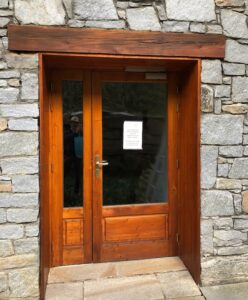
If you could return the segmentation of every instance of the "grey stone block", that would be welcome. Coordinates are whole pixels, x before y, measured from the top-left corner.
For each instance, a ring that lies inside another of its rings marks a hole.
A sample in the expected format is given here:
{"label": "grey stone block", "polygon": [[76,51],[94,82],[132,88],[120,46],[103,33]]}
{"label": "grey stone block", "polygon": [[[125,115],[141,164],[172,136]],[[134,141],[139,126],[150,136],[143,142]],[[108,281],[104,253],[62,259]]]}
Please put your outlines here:
{"label": "grey stone block", "polygon": [[233,164],[229,173],[229,177],[232,178],[243,179],[247,179],[248,177],[248,158],[239,158],[235,159]]}
{"label": "grey stone block", "polygon": [[206,217],[217,216],[225,216],[232,215],[234,214],[233,199],[232,195],[230,192],[226,191],[202,191],[201,198],[201,206],[202,216]]}
{"label": "grey stone block", "polygon": [[39,89],[38,88],[38,78],[37,74],[33,73],[24,73],[21,78],[22,82],[21,95],[21,99],[24,100],[37,100],[38,98],[38,93]]}
{"label": "grey stone block", "polygon": [[33,222],[37,221],[38,214],[38,210],[37,209],[25,208],[27,209],[17,208],[11,208],[7,210],[7,219],[9,222],[22,223],[26,223]]}
{"label": "grey stone block", "polygon": [[167,14],[169,19],[179,20],[192,21],[196,21],[203,22],[212,21],[216,19],[215,11],[215,7],[214,0],[197,0],[199,1],[191,0],[186,0],[188,1],[180,0],[177,1],[173,0],[167,0],[166,2],[166,6]]}
{"label": "grey stone block", "polygon": [[100,0],[102,1],[96,0],[75,0],[73,4],[73,10],[75,15],[80,19],[101,20],[118,20],[118,16],[116,10],[116,9],[112,0]]}
{"label": "grey stone block", "polygon": [[4,117],[14,117],[18,118],[25,117],[38,117],[39,115],[38,103],[33,103],[31,104],[22,104],[0,105],[0,114]]}
{"label": "grey stone block", "polygon": [[213,146],[202,146],[201,149],[201,187],[204,188],[211,188],[215,185],[217,172],[217,164],[218,148]]}
{"label": "grey stone block", "polygon": [[9,240],[0,240],[0,257],[5,257],[10,256],[14,254],[14,250],[12,244],[13,243]]}
{"label": "grey stone block", "polygon": [[201,23],[191,23],[190,26],[190,31],[192,32],[201,33],[205,33],[206,31],[206,25]]}
{"label": "grey stone block", "polygon": [[220,98],[230,98],[231,94],[231,87],[227,85],[219,85],[215,87],[215,97]]}
{"label": "grey stone block", "polygon": [[235,218],[234,221],[234,228],[238,230],[247,230],[248,232],[248,216],[244,216],[243,219],[241,215],[239,218]]}
{"label": "grey stone block", "polygon": [[34,157],[30,156],[32,157],[24,157],[12,158],[0,159],[0,165],[2,169],[2,174],[35,174],[39,172],[39,162],[38,157]]}
{"label": "grey stone block", "polygon": [[0,78],[3,79],[18,78],[20,77],[20,72],[18,71],[9,70],[7,71],[0,71]]}
{"label": "grey stone block", "polygon": [[202,144],[210,144],[227,145],[238,144],[242,143],[243,124],[243,120],[244,120],[243,116],[223,115],[217,115],[205,114],[202,116],[201,129],[201,140]]}
{"label": "grey stone block", "polygon": [[248,77],[235,77],[233,78],[232,93],[232,98],[234,102],[248,102]]}
{"label": "grey stone block", "polygon": [[206,254],[213,254],[214,250],[213,243],[213,221],[210,219],[206,220],[202,220],[201,223],[201,251],[203,255]]}
{"label": "grey stone block", "polygon": [[248,64],[248,45],[245,45],[241,44],[234,40],[227,40],[226,43],[225,60],[229,62],[233,62],[240,63]]}
{"label": "grey stone block", "polygon": [[22,208],[23,207],[37,207],[39,198],[37,193],[26,193],[28,194],[22,193],[0,193],[0,207],[6,208],[13,207],[18,207]]}
{"label": "grey stone block", "polygon": [[19,89],[10,87],[8,88],[1,88],[0,91],[0,103],[12,103],[17,101],[19,93]]}
{"label": "grey stone block", "polygon": [[37,131],[38,129],[38,120],[36,119],[32,119],[28,118],[30,119],[10,119],[8,122],[8,127],[10,130],[17,131]]}
{"label": "grey stone block", "polygon": [[29,268],[21,269],[17,269],[9,272],[9,282],[11,293],[10,295],[13,299],[14,297],[19,298],[30,297],[34,297],[39,295],[39,269],[35,267],[30,268],[29,266]]}
{"label": "grey stone block", "polygon": [[97,28],[114,29],[121,29],[125,28],[125,21],[121,20],[113,21],[99,21],[95,20],[97,21],[86,21],[85,26],[86,27]]}
{"label": "grey stone block", "polygon": [[37,1],[21,0],[15,0],[15,15],[18,21],[19,21],[23,24],[51,25],[61,25],[65,24],[65,12],[63,7],[62,0],[51,1],[35,0]]}
{"label": "grey stone block", "polygon": [[[4,292],[7,290],[8,286],[8,281],[7,274],[3,273],[0,273],[0,296],[1,296],[3,291]],[[3,296],[5,296],[4,294]]]}
{"label": "grey stone block", "polygon": [[189,31],[189,22],[177,21],[164,21],[162,25],[162,30],[166,32],[185,32]]}
{"label": "grey stone block", "polygon": [[230,37],[237,38],[248,38],[248,30],[246,21],[246,17],[244,14],[236,12],[232,10],[228,9],[222,9],[221,12],[221,17],[222,23],[224,30],[225,35]]}
{"label": "grey stone block", "polygon": [[6,210],[1,208],[0,209],[0,224],[6,223],[6,219],[7,221],[6,216]]}
{"label": "grey stone block", "polygon": [[17,254],[34,253],[39,253],[39,244],[38,239],[34,237],[35,238],[29,238],[21,239],[14,241],[14,245],[15,253]]}
{"label": "grey stone block", "polygon": [[202,63],[202,69],[201,78],[203,83],[207,83],[220,84],[222,83],[222,73],[221,64],[220,60],[203,60]]}
{"label": "grey stone block", "polygon": [[229,172],[229,165],[227,164],[218,164],[218,176],[221,177],[227,177]]}
{"label": "grey stone block", "polygon": [[[202,271],[201,279],[203,285],[212,285],[238,282],[247,280],[248,261],[246,256],[235,255],[237,256],[219,257],[215,257],[203,258],[201,263]],[[219,300],[217,297],[213,300]]]}
{"label": "grey stone block", "polygon": [[241,146],[220,146],[219,149],[219,153],[221,156],[230,157],[242,157],[243,151],[243,147]]}
{"label": "grey stone block", "polygon": [[36,54],[23,54],[7,53],[5,56],[6,61],[9,68],[26,69],[33,69],[38,68],[38,55]]}
{"label": "grey stone block", "polygon": [[201,90],[201,111],[204,112],[212,112],[213,110],[213,93],[214,93],[212,88],[210,86],[206,85],[202,85]]}
{"label": "grey stone block", "polygon": [[12,182],[13,192],[16,193],[20,192],[29,193],[35,193],[39,192],[39,179],[38,175],[13,175],[12,178]]}
{"label": "grey stone block", "polygon": [[25,233],[27,237],[37,237],[39,234],[39,225],[37,224],[29,224],[25,226]]}
{"label": "grey stone block", "polygon": [[225,75],[231,75],[229,76],[240,75],[245,75],[245,66],[244,64],[228,63],[224,63],[222,65],[223,67],[223,71]]}
{"label": "grey stone block", "polygon": [[[131,29],[136,30],[143,30],[160,31],[161,27],[157,16],[153,7],[145,7],[143,8],[139,8],[127,9],[126,13],[127,15],[127,21]],[[146,16],[145,18],[143,17]]]}
{"label": "grey stone block", "polygon": [[2,224],[4,225],[0,225],[0,239],[7,239],[7,240],[11,239],[15,239],[22,238],[24,233],[24,230],[23,225],[9,224]]}
{"label": "grey stone block", "polygon": [[35,132],[29,133],[3,132],[0,135],[0,157],[20,155],[37,155],[38,149],[38,134]]}

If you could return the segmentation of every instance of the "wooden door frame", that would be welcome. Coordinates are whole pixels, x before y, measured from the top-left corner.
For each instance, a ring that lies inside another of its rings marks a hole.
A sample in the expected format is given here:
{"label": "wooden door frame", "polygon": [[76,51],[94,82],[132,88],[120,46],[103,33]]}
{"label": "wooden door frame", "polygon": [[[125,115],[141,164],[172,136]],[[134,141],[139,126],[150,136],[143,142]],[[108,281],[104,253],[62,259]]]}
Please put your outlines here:
{"label": "wooden door frame", "polygon": [[[48,54],[39,54],[40,76],[40,159],[41,188],[40,192],[41,196],[41,264],[40,268],[41,274],[41,298],[44,294],[48,272],[51,265],[52,248],[51,231],[51,217],[50,212],[52,203],[51,194],[51,178],[50,174],[51,158],[49,147],[49,134],[47,134],[47,123],[50,119],[49,94],[50,86],[50,80],[49,75],[52,68],[56,67],[61,68],[61,62],[67,67],[72,65],[71,60],[74,66],[80,68],[83,66],[87,66],[93,62],[96,66],[99,60],[99,66],[107,69],[108,64],[113,69],[125,68],[125,66],[146,66],[153,65],[165,67],[169,71],[173,73],[175,77],[179,79],[178,91],[180,96],[189,84],[194,87],[194,96],[192,100],[195,104],[194,116],[190,122],[195,130],[194,139],[194,145],[186,145],[186,149],[195,161],[194,178],[196,181],[194,186],[190,186],[190,193],[194,193],[195,208],[193,212],[194,218],[194,238],[189,241],[190,245],[190,251],[184,257],[184,249],[179,247],[179,253],[194,278],[196,282],[200,283],[200,170],[200,82],[200,77],[201,59],[186,58],[173,58],[142,56],[126,56],[104,55],[80,55]],[[179,177],[180,186],[183,186],[187,174],[181,173]],[[183,209],[187,209],[186,204],[180,202],[179,218],[183,213]],[[190,97],[190,93],[186,93],[184,99],[179,100],[183,103],[187,103]],[[190,82],[183,76],[179,76],[181,72],[190,75]],[[182,229],[182,233],[179,232],[180,240],[184,233]],[[194,147],[194,151],[190,152],[192,149],[189,147]],[[188,117],[181,115],[181,118]],[[183,195],[187,199],[188,195]]]}

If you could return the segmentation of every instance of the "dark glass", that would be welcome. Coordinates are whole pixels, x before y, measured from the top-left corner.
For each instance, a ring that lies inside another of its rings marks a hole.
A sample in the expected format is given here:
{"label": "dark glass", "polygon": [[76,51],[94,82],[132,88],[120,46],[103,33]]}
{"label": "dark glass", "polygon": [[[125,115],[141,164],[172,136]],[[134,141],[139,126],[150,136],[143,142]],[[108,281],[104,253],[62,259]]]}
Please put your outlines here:
{"label": "dark glass", "polygon": [[83,174],[82,169],[83,147],[83,130],[82,126],[83,122],[82,102],[83,94],[83,84],[81,81],[65,80],[62,83],[63,116],[63,124],[64,146],[64,207],[79,207],[83,205],[83,199],[82,195],[83,187]]}
{"label": "dark glass", "polygon": [[[103,107],[103,159],[108,161],[109,165],[103,167],[103,205],[109,205],[139,204],[144,203],[163,203],[167,202],[167,98],[167,87],[165,83],[127,83],[105,82],[102,87]],[[123,129],[124,121],[143,121],[142,150],[127,150],[123,149]]]}

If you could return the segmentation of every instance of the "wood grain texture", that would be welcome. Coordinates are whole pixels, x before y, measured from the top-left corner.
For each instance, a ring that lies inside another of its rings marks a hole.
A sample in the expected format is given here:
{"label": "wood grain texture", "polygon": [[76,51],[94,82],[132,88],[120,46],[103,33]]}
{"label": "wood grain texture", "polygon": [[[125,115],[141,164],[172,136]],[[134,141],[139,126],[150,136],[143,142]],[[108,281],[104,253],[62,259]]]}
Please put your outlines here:
{"label": "wood grain texture", "polygon": [[179,224],[179,255],[197,283],[199,283],[200,277],[200,76],[200,61],[193,67],[188,69],[188,71],[183,73],[182,88],[179,115],[180,120],[179,141],[179,157],[180,161],[179,176],[179,216],[178,220]]}
{"label": "wood grain texture", "polygon": [[47,126],[49,126],[50,120],[49,102],[48,87],[49,75],[45,72],[42,55],[39,55],[39,71],[40,93],[40,297],[44,300],[50,265],[51,267],[51,241],[50,228],[51,224],[50,219],[50,181],[51,173],[47,170],[50,170],[50,166],[51,160],[49,153],[50,141],[50,135],[47,130]]}
{"label": "wood grain texture", "polygon": [[12,24],[8,26],[9,50],[14,51],[48,52],[69,53],[80,53],[126,55],[141,55],[181,57],[221,58],[225,57],[225,37],[222,35],[210,34],[174,33],[152,32],[146,32],[119,30],[80,29],[70,28],[21,25],[16,25]]}
{"label": "wood grain texture", "polygon": [[134,216],[114,217],[106,218],[105,221],[104,236],[106,241],[130,241],[162,239],[168,239],[168,224],[167,215],[144,215],[142,216]]}

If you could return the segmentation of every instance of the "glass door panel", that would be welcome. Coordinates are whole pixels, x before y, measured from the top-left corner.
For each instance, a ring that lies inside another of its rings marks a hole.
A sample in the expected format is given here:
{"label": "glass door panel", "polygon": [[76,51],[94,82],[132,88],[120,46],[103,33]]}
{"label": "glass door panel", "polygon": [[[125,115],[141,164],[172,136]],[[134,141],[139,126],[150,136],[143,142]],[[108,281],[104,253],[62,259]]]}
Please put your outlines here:
{"label": "glass door panel", "polygon": [[82,105],[83,97],[83,82],[74,80],[62,80],[62,85],[63,118],[64,163],[64,207],[79,207],[83,205],[82,195],[83,187],[83,174],[82,169],[83,147],[83,103]]}
{"label": "glass door panel", "polygon": [[[138,82],[102,82],[102,121],[103,143],[103,158],[108,161],[108,166],[103,168],[103,205],[119,205],[132,204],[155,203],[163,203],[167,202],[167,184],[168,179],[167,172],[167,87],[165,83]],[[134,145],[137,141],[140,145]]]}

